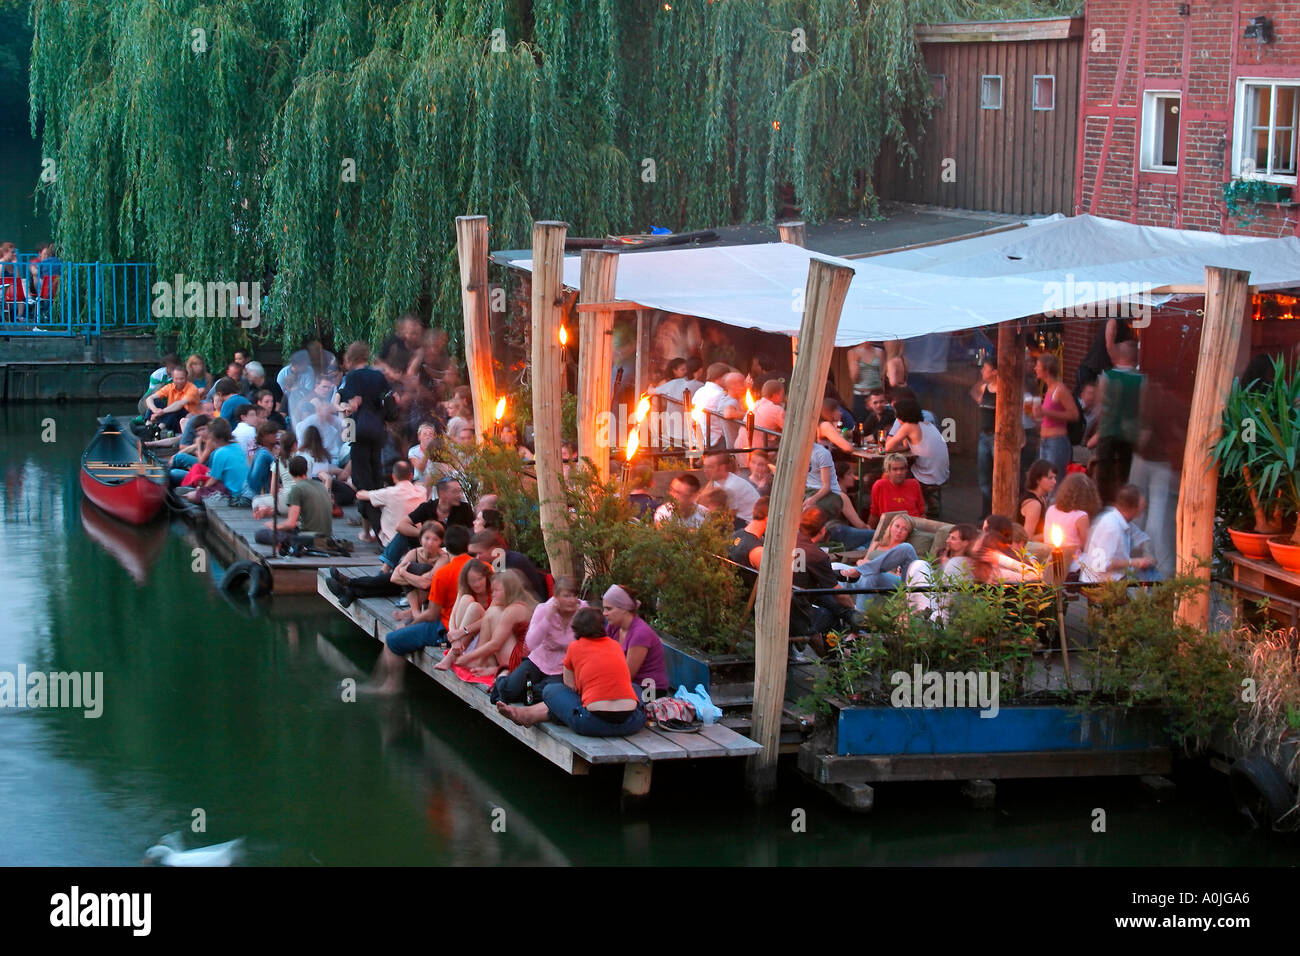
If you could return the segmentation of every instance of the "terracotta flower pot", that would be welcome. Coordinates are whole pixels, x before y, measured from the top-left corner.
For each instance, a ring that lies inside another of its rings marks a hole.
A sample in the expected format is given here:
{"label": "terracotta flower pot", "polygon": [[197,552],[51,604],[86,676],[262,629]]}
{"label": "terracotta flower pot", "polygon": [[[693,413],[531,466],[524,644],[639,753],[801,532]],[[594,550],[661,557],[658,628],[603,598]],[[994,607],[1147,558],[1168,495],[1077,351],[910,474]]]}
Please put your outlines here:
{"label": "terracotta flower pot", "polygon": [[1274,539],[1268,541],[1268,546],[1273,558],[1284,570],[1295,573],[1300,573],[1300,545],[1289,544],[1284,540]]}
{"label": "terracotta flower pot", "polygon": [[1278,536],[1272,533],[1264,534],[1237,530],[1229,528],[1229,534],[1237,550],[1245,557],[1260,560],[1268,560],[1270,556],[1269,547],[1270,540]]}

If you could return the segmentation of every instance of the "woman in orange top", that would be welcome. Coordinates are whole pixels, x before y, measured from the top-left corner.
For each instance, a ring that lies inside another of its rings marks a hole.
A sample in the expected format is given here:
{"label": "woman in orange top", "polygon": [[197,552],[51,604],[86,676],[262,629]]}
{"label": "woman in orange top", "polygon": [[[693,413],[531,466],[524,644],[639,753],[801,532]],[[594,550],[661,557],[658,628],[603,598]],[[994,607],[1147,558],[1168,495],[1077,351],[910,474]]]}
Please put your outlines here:
{"label": "woman in orange top", "polygon": [[501,671],[514,670],[528,654],[525,638],[537,602],[517,572],[506,569],[493,574],[491,584],[491,602],[484,613],[478,631],[478,641],[474,648],[466,651],[455,662],[479,676],[498,676]]}
{"label": "woman in orange top", "polygon": [[551,717],[585,736],[622,736],[636,733],[645,726],[646,716],[632,684],[625,655],[619,643],[606,635],[605,622],[601,614],[593,608],[583,608],[575,614],[571,625],[576,640],[568,647],[563,664],[563,681],[549,684],[541,690],[544,703],[525,706],[497,703],[498,711],[516,723],[527,726],[542,722]]}

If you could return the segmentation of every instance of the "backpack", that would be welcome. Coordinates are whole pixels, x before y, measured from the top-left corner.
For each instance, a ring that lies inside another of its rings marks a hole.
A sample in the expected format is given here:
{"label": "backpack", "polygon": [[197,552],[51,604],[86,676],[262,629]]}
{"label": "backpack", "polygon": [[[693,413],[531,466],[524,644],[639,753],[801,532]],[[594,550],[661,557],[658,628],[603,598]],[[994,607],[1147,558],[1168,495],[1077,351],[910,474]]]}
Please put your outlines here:
{"label": "backpack", "polygon": [[1078,413],[1077,419],[1067,424],[1067,436],[1071,445],[1083,445],[1086,429],[1085,413],[1081,402],[1076,394],[1071,393],[1071,397],[1074,403]]}
{"label": "backpack", "polygon": [[380,406],[384,420],[388,422],[394,422],[398,420],[400,416],[400,410],[396,393],[393,389],[389,389],[379,398]]}

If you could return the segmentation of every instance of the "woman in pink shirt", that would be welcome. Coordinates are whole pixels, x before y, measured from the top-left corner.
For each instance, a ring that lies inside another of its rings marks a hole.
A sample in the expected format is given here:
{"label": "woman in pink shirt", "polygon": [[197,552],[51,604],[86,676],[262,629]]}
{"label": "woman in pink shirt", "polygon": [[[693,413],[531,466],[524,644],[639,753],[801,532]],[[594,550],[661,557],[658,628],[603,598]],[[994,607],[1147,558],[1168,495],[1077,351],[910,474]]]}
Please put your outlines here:
{"label": "woman in pink shirt", "polygon": [[1052,528],[1059,525],[1062,532],[1062,546],[1071,557],[1069,570],[1076,573],[1079,569],[1077,556],[1088,540],[1091,520],[1103,509],[1096,483],[1084,473],[1072,473],[1057,485],[1054,503],[1048,507],[1043,519],[1043,542],[1052,544]]}
{"label": "woman in pink shirt", "polygon": [[[579,599],[577,584],[571,577],[562,576],[555,578],[554,597],[535,607],[525,641],[530,653],[515,669],[495,682],[489,696],[490,702],[521,703],[541,702],[541,690],[544,685],[562,679],[564,656],[574,637],[571,625],[574,614],[587,604]],[[530,686],[533,699],[528,701]]]}

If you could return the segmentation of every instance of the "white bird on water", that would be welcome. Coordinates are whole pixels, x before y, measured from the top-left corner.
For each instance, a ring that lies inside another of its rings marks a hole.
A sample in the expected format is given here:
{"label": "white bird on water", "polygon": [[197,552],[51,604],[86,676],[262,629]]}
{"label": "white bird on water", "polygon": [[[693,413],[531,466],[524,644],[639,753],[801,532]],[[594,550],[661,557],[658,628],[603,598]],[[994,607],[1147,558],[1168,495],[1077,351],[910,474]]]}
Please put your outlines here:
{"label": "white bird on water", "polygon": [[145,861],[171,867],[227,867],[232,865],[241,853],[244,841],[242,837],[229,842],[187,850],[179,849],[179,834],[169,834],[156,845],[148,849],[145,854]]}

